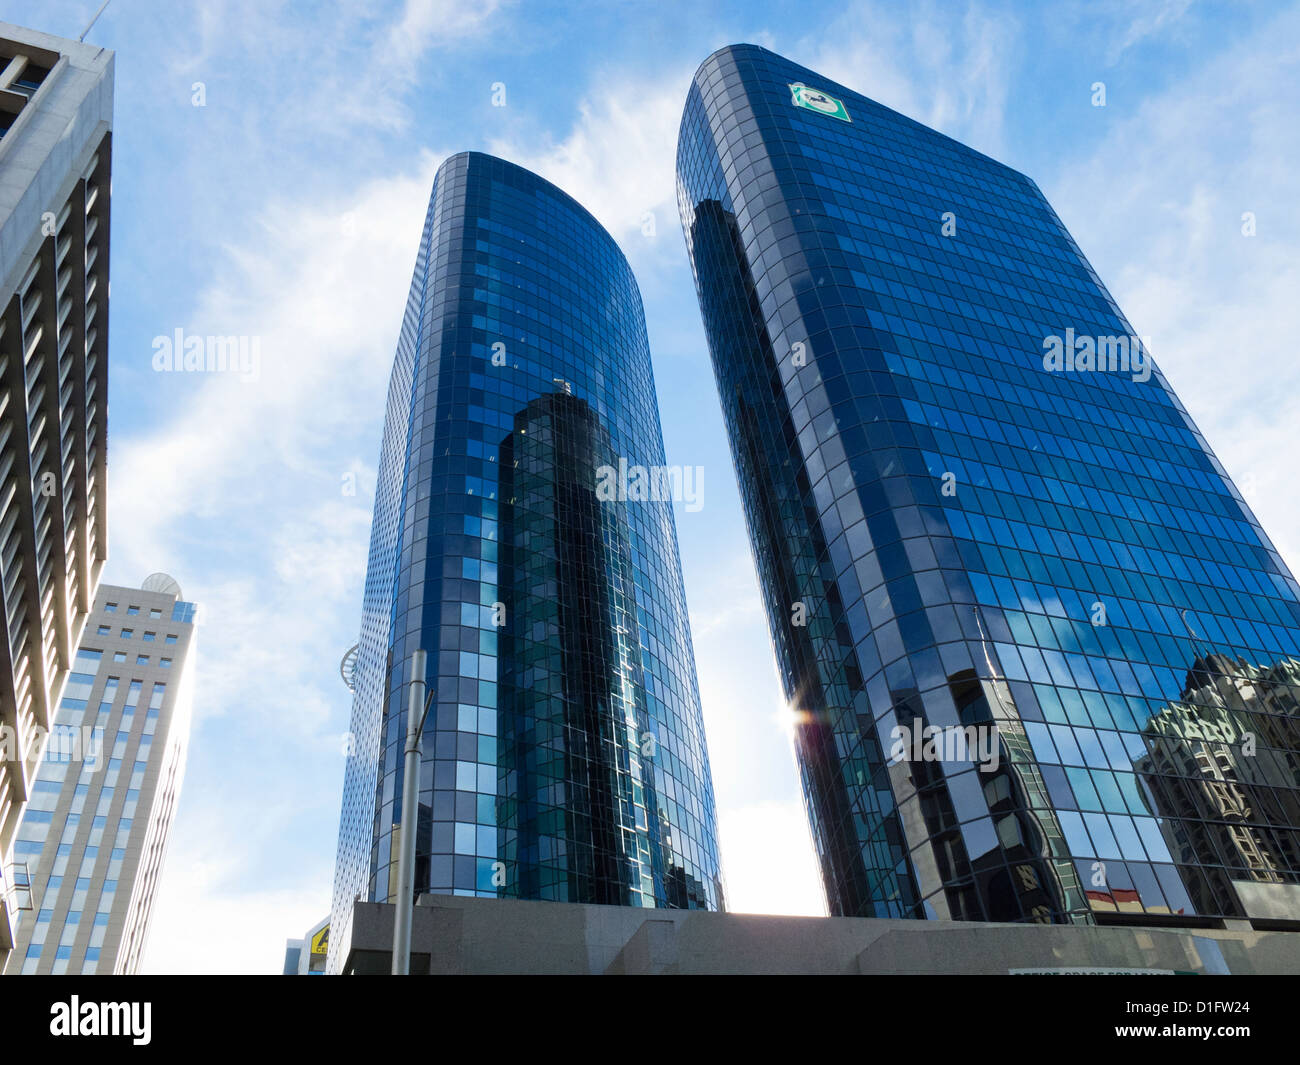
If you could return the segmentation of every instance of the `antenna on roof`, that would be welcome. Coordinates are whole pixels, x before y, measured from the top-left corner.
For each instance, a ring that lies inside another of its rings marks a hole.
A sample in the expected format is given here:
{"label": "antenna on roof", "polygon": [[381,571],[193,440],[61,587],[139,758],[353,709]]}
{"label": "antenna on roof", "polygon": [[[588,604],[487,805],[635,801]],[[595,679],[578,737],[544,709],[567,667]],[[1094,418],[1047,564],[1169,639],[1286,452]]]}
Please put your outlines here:
{"label": "antenna on roof", "polygon": [[110,0],[105,0],[80,36],[78,40],[84,42],[85,38],[109,4]]}

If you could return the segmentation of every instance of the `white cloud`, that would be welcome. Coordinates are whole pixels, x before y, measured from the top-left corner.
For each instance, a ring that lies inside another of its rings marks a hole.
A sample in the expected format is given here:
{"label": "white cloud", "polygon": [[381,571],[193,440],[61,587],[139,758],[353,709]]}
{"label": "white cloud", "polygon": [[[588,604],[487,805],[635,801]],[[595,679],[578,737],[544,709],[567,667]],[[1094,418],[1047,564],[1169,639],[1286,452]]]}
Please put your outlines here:
{"label": "white cloud", "polygon": [[222,518],[222,527],[212,527],[214,551],[230,546],[232,517],[260,534],[241,548],[263,551],[265,503],[310,489],[305,505],[356,506],[342,495],[342,477],[360,458],[330,446],[340,439],[377,448],[377,436],[358,434],[357,410],[372,412],[378,421],[435,161],[427,156],[417,173],[369,182],[349,204],[270,208],[265,214],[257,247],[228,248],[188,323],[159,323],[160,336],[180,326],[189,335],[250,336],[260,341],[261,371],[258,381],[196,373],[148,373],[152,351],[115,352],[115,360],[143,372],[143,383],[165,391],[176,412],[172,419],[115,438],[109,490],[115,559],[133,568],[152,566],[176,553],[175,524],[193,515]]}
{"label": "white cloud", "polygon": [[[675,197],[675,166],[678,130],[691,80],[704,54],[647,75],[596,74],[578,101],[578,118],[562,138],[538,143],[521,130],[491,139],[488,150],[544,176],[585,206],[636,259],[638,274],[648,267],[682,269]],[[941,128],[954,128],[990,151],[1000,142],[1008,72],[998,58],[1013,46],[1018,27],[1007,17],[986,15],[971,7],[961,18],[912,19],[898,16],[892,9],[854,9],[835,22],[832,30],[794,43],[787,54],[861,92]],[[653,260],[640,236],[647,212],[653,215],[656,240]],[[784,44],[775,33],[749,33],[744,38],[780,51]]]}
{"label": "white cloud", "polygon": [[[1139,334],[1151,336],[1156,361],[1294,570],[1300,561],[1300,500],[1291,488],[1290,458],[1300,417],[1300,369],[1290,348],[1300,330],[1300,267],[1293,256],[1300,230],[1293,208],[1295,167],[1300,161],[1300,132],[1286,103],[1300,93],[1300,52],[1273,45],[1300,35],[1300,13],[1292,8],[1130,113],[1107,107],[1111,129],[1091,158],[1073,158],[1071,167],[1043,184],[1046,192]],[[1243,213],[1256,214],[1257,236],[1243,236]]]}
{"label": "white cloud", "polygon": [[424,53],[433,47],[442,46],[484,33],[493,17],[502,6],[499,0],[480,0],[472,4],[461,3],[456,0],[405,0],[401,17],[382,37],[382,45],[371,55],[374,69],[388,68],[394,77],[410,82],[414,80]]}
{"label": "white cloud", "polygon": [[[157,568],[171,572],[201,609],[193,739],[180,807],[151,949],[151,971],[276,971],[285,937],[299,935],[328,908],[334,840],[320,846],[320,824],[336,825],[343,765],[340,738],[351,702],[336,672],[340,655],[356,639],[377,452],[389,371],[436,159],[429,155],[414,172],[368,182],[347,202],[268,207],[257,246],[232,247],[218,263],[185,331],[262,338],[262,377],[253,383],[198,374],[145,374],[144,383],[170,392],[172,416],[114,435],[109,487],[113,581],[130,582]],[[289,861],[285,888],[264,891],[249,887]],[[357,495],[344,495],[343,474],[357,473]],[[147,367],[151,351],[133,355]]]}
{"label": "white cloud", "polygon": [[[920,12],[891,5],[867,4],[852,7],[834,21],[829,31],[819,25],[816,34],[792,43],[786,54],[854,90],[990,154],[997,155],[1002,145],[1002,127],[1011,73],[1005,57],[1014,53],[1019,44],[1019,25],[1008,15],[991,13],[971,4],[958,16],[946,5],[923,4]],[[784,51],[784,42],[778,41],[777,51]]]}
{"label": "white cloud", "polygon": [[1127,50],[1139,43],[1162,32],[1167,37],[1170,29],[1178,23],[1191,7],[1194,0],[1163,0],[1158,3],[1151,3],[1134,8],[1125,4],[1120,10],[1127,12],[1136,12],[1118,40],[1112,44],[1108,52],[1108,61],[1113,63],[1119,60]]}
{"label": "white cloud", "polygon": [[[410,113],[405,97],[416,83],[432,81],[428,55],[487,41],[507,0],[478,0],[470,5],[449,0],[404,0],[396,19],[384,19],[374,2],[335,5],[327,18],[298,19],[287,15],[284,4],[252,0],[203,0],[191,13],[196,25],[182,36],[192,47],[169,47],[160,53],[166,71],[222,88],[210,101],[215,108],[235,97],[241,88],[227,80],[238,67],[263,91],[274,87],[266,99],[275,99],[275,107],[258,110],[259,127],[241,126],[243,134],[265,134],[269,128],[364,126],[372,130],[399,131],[408,128]],[[274,152],[275,139],[267,141],[267,152]]]}
{"label": "white cloud", "polygon": [[696,66],[682,64],[653,78],[637,79],[624,78],[596,79],[599,88],[584,95],[578,105],[578,118],[563,140],[538,145],[500,137],[493,140],[488,150],[535,172],[565,191],[594,215],[617,240],[640,232],[646,212],[654,214],[655,234],[674,236],[679,228],[675,200],[675,163],[677,136],[686,95]]}
{"label": "white cloud", "polygon": [[300,937],[330,911],[329,886],[332,879],[332,866],[320,864],[302,882],[319,885],[314,888],[263,889],[230,883],[224,876],[221,859],[196,860],[194,855],[171,854],[161,881],[140,970],[145,975],[230,974],[279,974],[282,970],[286,940]]}

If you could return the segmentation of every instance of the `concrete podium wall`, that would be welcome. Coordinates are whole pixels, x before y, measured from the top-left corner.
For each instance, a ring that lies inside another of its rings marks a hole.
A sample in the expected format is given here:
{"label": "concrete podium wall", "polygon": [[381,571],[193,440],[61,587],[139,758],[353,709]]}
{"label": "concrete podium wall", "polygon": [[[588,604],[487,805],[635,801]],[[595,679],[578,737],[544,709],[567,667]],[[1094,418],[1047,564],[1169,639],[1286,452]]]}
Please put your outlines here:
{"label": "concrete podium wall", "polygon": [[[412,936],[412,973],[479,974],[1009,974],[1023,969],[1059,972],[1132,970],[1200,974],[1300,974],[1300,932],[1250,929],[1189,929],[1007,924],[752,915],[425,895],[416,903]],[[390,971],[393,913],[391,905],[359,902],[355,904],[345,973],[386,973]]]}

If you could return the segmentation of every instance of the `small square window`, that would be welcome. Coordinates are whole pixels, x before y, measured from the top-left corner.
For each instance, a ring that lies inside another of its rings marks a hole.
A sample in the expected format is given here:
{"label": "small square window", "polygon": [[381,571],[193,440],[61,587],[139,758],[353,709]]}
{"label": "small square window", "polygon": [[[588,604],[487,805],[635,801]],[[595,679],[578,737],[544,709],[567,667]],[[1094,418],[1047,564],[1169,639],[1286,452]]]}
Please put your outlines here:
{"label": "small square window", "polygon": [[165,638],[165,644],[175,644],[177,641],[177,636],[174,634],[168,634]]}
{"label": "small square window", "polygon": [[106,603],[103,608],[105,613],[112,613],[117,612],[118,607],[118,603]]}
{"label": "small square window", "polygon": [[127,615],[138,615],[140,610],[138,606],[131,605],[133,606],[128,606],[127,611]]}
{"label": "small square window", "polygon": [[113,659],[114,662],[125,662],[127,657],[125,652],[119,652],[114,652]]}
{"label": "small square window", "polygon": [[145,631],[143,635],[143,640],[146,641],[151,642],[156,640],[156,632],[149,631]]}
{"label": "small square window", "polygon": [[165,658],[160,658],[159,665],[163,668],[170,668],[172,664],[172,659],[164,657]]}
{"label": "small square window", "polygon": [[148,616],[152,619],[157,619],[161,618],[161,611],[158,609],[151,609]]}
{"label": "small square window", "polygon": [[106,625],[101,625],[97,627],[97,635],[109,635],[111,631],[110,627]]}
{"label": "small square window", "polygon": [[148,664],[150,659],[148,655],[137,655],[136,664]]}
{"label": "small square window", "polygon": [[123,628],[120,634],[122,639],[129,639],[133,637],[134,631],[135,630],[131,629]]}

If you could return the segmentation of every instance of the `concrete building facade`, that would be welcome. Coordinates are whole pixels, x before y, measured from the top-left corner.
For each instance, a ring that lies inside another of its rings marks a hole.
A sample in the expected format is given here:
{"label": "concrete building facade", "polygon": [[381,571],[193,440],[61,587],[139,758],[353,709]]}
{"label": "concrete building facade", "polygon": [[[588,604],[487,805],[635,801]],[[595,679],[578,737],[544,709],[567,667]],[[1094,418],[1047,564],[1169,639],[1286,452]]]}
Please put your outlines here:
{"label": "concrete building facade", "polygon": [[113,52],[0,22],[0,618],[0,855],[0,965],[12,943],[12,909],[28,885],[11,866],[11,846],[92,602],[107,552],[105,484],[106,456],[109,221]]}
{"label": "concrete building facade", "polygon": [[190,726],[195,605],[184,600],[177,583],[165,574],[154,574],[139,589],[102,585],[59,709],[57,723],[42,762],[14,846],[15,862],[27,872],[31,904],[16,911],[14,947],[5,974],[130,974],[138,970],[182,784]]}
{"label": "concrete building facade", "polygon": [[[831,917],[802,917],[673,910],[646,911],[622,907],[424,895],[414,908],[411,973],[443,975],[507,974],[530,975],[822,975],[1242,974],[1277,975],[1300,972],[1300,933],[1237,928],[1179,929],[1144,926],[1107,927]],[[346,942],[337,945],[345,959],[341,970],[348,975],[388,974],[391,966],[393,905],[357,903]]]}

